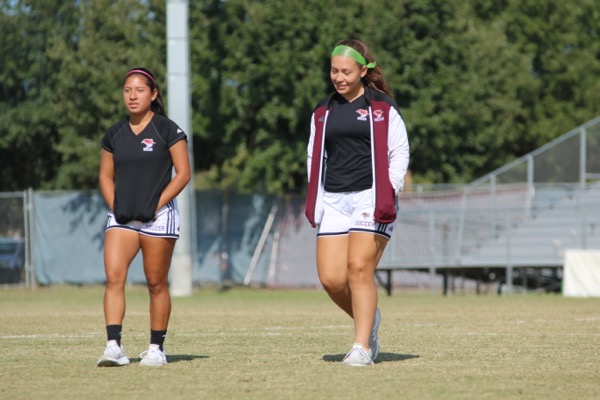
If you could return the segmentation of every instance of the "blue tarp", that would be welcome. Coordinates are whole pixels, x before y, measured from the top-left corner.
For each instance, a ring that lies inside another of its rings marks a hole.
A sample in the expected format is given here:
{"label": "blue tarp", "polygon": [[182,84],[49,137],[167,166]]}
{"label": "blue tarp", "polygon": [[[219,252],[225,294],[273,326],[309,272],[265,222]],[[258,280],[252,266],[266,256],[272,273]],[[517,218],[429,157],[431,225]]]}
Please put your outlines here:
{"label": "blue tarp", "polygon": [[[33,198],[32,262],[38,284],[46,285],[67,283],[72,284],[103,283],[105,279],[103,261],[104,228],[106,223],[107,207],[98,191],[82,192],[35,192]],[[239,283],[243,281],[270,210],[275,199],[267,196],[234,194],[213,191],[209,192],[198,191],[196,195],[196,221],[195,225],[197,241],[192,274],[193,283],[219,282],[224,279]],[[129,270],[128,281],[132,283],[145,282],[142,266],[141,254],[137,255]],[[261,265],[268,264],[268,260],[261,259]]]}

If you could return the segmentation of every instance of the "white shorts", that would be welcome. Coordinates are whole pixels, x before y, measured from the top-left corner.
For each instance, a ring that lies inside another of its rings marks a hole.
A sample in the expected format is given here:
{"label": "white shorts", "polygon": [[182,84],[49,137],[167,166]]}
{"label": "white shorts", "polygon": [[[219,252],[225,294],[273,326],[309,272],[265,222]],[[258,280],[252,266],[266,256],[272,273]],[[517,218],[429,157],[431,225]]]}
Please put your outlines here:
{"label": "white shorts", "polygon": [[363,232],[381,235],[390,238],[393,230],[393,223],[387,224],[383,224],[375,222],[373,216],[374,212],[373,193],[372,188],[358,192],[333,193],[325,191],[323,197],[324,213],[318,229],[317,236],[325,236],[346,235],[350,232]]}
{"label": "white shorts", "polygon": [[154,219],[146,223],[134,220],[120,225],[116,220],[111,209],[108,214],[108,221],[105,230],[116,228],[135,231],[143,235],[166,238],[172,238],[179,239],[180,227],[179,215],[177,205],[175,199],[161,208]]}

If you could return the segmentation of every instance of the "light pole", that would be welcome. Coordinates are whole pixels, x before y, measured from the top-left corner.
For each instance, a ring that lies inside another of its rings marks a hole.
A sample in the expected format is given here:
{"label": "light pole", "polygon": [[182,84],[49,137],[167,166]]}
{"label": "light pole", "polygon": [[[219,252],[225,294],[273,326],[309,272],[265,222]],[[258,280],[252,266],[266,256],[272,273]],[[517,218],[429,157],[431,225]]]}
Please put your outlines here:
{"label": "light pole", "polygon": [[192,271],[195,237],[195,202],[193,178],[193,152],[190,107],[191,109],[191,94],[189,72],[188,1],[182,0],[167,0],[167,63],[168,85],[168,116],[182,128],[188,137],[188,149],[192,171],[192,178],[190,182],[177,198],[181,224],[180,237],[175,247],[170,274],[170,291],[173,296],[188,296],[192,294]]}

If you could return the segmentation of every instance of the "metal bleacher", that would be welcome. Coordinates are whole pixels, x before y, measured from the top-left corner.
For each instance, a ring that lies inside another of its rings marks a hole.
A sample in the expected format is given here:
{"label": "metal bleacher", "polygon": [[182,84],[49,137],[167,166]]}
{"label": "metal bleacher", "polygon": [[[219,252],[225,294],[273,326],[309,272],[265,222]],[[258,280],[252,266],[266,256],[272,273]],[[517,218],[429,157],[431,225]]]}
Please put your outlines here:
{"label": "metal bleacher", "polygon": [[[447,293],[449,284],[458,279],[503,292],[530,290],[559,291],[561,284],[564,253],[568,249],[600,249],[600,127],[600,116],[528,154],[466,185],[456,186],[447,185],[413,186],[399,196],[399,212],[392,237],[379,264],[376,277],[389,294],[394,286],[421,288],[428,286],[435,292],[441,287]],[[305,222],[303,198],[285,200],[280,206],[276,221],[269,230],[248,282],[260,282],[268,286],[320,286],[314,262],[315,252],[315,230]]]}
{"label": "metal bleacher", "polygon": [[[432,277],[441,274],[445,277],[458,275],[484,282],[497,282],[499,287],[511,291],[516,287],[525,289],[560,290],[564,252],[568,249],[600,249],[600,116],[536,150],[465,186],[433,188],[403,193],[400,198],[400,212],[393,236],[378,268],[378,279],[391,293],[393,271],[401,269],[428,271]],[[444,291],[448,288],[445,280]]]}

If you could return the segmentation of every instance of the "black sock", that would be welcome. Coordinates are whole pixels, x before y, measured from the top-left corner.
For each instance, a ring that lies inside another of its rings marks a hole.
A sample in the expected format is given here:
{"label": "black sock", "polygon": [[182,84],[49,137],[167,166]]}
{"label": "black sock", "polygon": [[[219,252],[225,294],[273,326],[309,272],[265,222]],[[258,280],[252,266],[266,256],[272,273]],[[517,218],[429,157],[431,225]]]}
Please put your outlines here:
{"label": "black sock", "polygon": [[117,343],[120,347],[121,343],[121,339],[122,325],[107,325],[106,328],[107,336],[107,340],[116,340]]}
{"label": "black sock", "polygon": [[160,350],[163,351],[163,345],[167,332],[167,330],[151,330],[151,333],[150,344],[154,344],[159,345]]}

